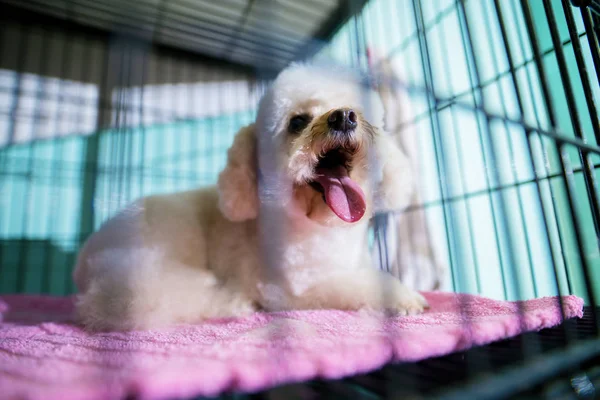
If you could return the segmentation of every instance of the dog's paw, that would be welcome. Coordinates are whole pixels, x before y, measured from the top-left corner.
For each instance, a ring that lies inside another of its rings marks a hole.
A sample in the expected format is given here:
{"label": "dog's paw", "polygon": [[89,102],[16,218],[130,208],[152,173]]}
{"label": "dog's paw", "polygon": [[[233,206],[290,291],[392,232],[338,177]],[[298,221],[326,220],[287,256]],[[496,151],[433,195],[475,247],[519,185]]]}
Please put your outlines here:
{"label": "dog's paw", "polygon": [[403,316],[410,315],[414,315],[422,313],[426,309],[430,307],[425,297],[416,291],[406,288],[393,290],[393,293],[389,294],[388,299],[387,298],[385,310],[394,314]]}

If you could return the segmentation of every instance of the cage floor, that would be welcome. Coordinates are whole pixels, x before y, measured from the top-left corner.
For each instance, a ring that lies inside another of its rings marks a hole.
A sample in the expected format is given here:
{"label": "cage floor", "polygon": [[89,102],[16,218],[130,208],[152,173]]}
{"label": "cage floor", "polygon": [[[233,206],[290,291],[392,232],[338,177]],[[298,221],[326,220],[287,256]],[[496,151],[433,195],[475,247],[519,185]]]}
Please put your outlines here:
{"label": "cage floor", "polygon": [[[561,357],[559,351],[566,349],[584,340],[595,339],[600,349],[600,339],[597,335],[596,327],[592,309],[585,306],[583,318],[570,320],[556,327],[522,335],[465,351],[426,360],[420,362],[389,365],[370,373],[333,381],[314,380],[306,383],[286,386],[250,395],[234,395],[222,396],[223,399],[322,399],[371,399],[390,398],[397,399],[442,398],[452,390],[454,394],[449,398],[468,398],[461,395],[461,386],[471,382],[480,382],[492,376],[501,377],[509,368],[524,365],[540,355],[555,352]],[[574,398],[593,399],[600,394],[600,358],[595,358],[591,362],[579,366],[578,372],[556,376],[542,386],[533,384],[527,386],[527,377],[523,376],[522,382],[506,381],[506,385],[526,385],[517,397],[513,395],[509,398],[558,398],[565,399]],[[498,393],[493,398],[506,398]],[[600,315],[600,308],[596,308],[596,315]]]}

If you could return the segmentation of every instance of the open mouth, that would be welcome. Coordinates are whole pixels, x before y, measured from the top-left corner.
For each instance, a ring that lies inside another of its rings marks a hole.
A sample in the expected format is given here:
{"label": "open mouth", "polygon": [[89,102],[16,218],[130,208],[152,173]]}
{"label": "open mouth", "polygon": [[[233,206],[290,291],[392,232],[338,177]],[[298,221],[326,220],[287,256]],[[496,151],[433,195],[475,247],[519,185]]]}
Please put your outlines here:
{"label": "open mouth", "polygon": [[[350,159],[350,155],[345,152],[340,148],[336,148],[325,153],[319,160],[315,170],[319,174],[329,170],[330,171],[342,168],[346,169],[347,176],[351,172]],[[327,202],[323,185],[317,180],[309,182],[310,186],[318,192],[322,194],[324,202]]]}
{"label": "open mouth", "polygon": [[366,202],[364,193],[358,184],[349,177],[351,171],[350,160],[350,155],[340,147],[327,152],[320,158],[315,170],[315,179],[309,183],[316,191],[322,194],[324,201],[339,218],[347,222],[356,222],[360,220],[364,214],[366,209]]}

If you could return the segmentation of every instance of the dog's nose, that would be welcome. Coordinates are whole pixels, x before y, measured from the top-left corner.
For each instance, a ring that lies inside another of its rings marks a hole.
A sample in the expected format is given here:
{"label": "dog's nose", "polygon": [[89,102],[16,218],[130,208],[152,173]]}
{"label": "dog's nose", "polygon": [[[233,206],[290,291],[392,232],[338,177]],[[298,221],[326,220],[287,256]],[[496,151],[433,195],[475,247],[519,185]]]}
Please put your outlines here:
{"label": "dog's nose", "polygon": [[328,120],[328,124],[331,129],[345,133],[350,133],[356,128],[357,124],[357,115],[353,110],[349,109],[339,109],[334,111],[329,115]]}

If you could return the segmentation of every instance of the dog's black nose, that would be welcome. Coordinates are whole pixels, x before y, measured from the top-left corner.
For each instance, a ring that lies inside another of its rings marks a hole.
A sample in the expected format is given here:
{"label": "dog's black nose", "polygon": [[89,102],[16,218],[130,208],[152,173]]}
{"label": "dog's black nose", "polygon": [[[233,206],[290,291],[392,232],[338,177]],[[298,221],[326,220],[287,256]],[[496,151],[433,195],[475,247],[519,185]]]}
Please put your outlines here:
{"label": "dog's black nose", "polygon": [[357,124],[357,115],[353,110],[349,109],[339,109],[332,112],[331,113],[328,118],[328,124],[331,129],[345,133],[350,133],[356,128]]}

